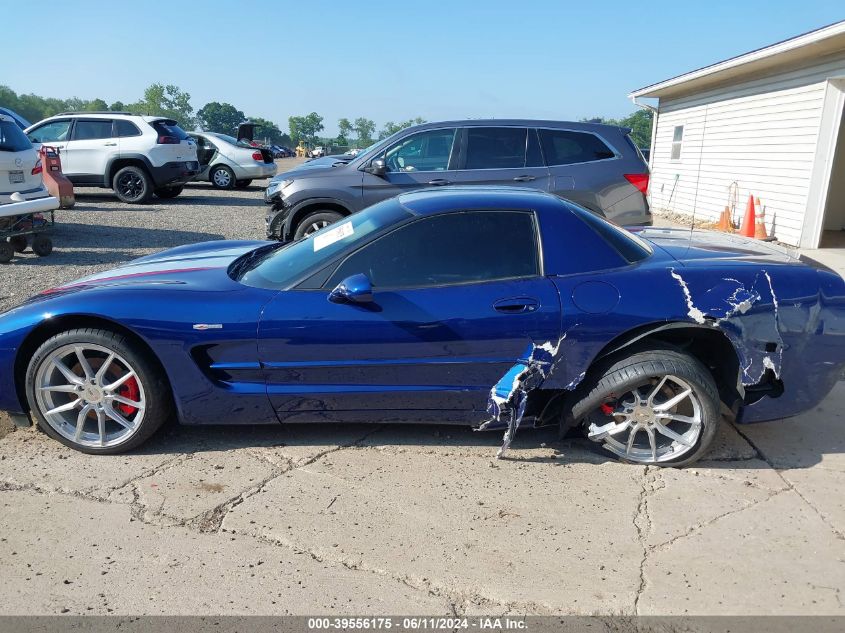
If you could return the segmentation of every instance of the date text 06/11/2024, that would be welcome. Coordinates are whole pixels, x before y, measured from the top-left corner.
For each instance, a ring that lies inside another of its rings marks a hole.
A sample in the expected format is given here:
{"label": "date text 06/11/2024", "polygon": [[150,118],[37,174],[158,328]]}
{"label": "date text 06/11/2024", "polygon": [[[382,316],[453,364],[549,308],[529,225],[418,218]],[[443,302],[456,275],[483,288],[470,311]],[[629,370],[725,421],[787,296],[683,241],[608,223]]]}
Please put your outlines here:
{"label": "date text 06/11/2024", "polygon": [[497,630],[526,630],[526,622],[523,618],[509,617],[477,617],[473,618],[449,617],[405,617],[401,618],[383,617],[317,617],[308,619],[307,624],[308,630],[422,630],[454,630],[458,629]]}

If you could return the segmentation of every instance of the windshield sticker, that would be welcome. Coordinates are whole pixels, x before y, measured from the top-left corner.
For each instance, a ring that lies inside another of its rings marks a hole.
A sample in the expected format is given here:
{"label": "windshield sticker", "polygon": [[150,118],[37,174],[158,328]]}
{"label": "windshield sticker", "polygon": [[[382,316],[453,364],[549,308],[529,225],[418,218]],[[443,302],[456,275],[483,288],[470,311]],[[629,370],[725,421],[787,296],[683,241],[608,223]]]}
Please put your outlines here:
{"label": "windshield sticker", "polygon": [[351,220],[334,228],[314,237],[314,253],[353,234],[354,230]]}

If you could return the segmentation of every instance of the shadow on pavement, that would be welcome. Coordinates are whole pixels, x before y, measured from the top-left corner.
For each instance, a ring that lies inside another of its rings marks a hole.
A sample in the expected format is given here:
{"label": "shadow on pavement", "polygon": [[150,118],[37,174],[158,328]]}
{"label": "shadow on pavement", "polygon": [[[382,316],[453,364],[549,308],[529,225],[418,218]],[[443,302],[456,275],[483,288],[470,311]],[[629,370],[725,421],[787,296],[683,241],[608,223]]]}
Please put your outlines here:
{"label": "shadow on pavement", "polygon": [[[480,456],[488,452],[492,460],[501,443],[502,431],[476,432],[466,426],[419,424],[332,424],[326,423],[275,425],[185,426],[170,422],[147,444],[133,453],[140,454],[222,451],[255,447],[292,446],[333,446],[356,445],[372,447],[441,448],[445,450],[468,451]],[[836,422],[829,425],[823,437],[816,434],[812,423],[797,419],[736,427],[728,422],[723,423],[710,451],[699,463],[707,468],[726,469],[809,468],[835,455],[845,453],[845,425]],[[559,440],[557,427],[522,429],[503,459],[514,462],[570,464],[580,462],[600,463],[619,461],[599,445],[588,440],[576,430]]]}

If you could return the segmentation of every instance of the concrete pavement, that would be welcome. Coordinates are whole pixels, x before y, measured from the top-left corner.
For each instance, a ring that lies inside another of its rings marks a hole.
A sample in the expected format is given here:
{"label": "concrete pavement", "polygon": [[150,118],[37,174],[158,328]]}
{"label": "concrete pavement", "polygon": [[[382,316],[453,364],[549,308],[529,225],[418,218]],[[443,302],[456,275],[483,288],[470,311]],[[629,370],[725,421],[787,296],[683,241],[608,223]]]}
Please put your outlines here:
{"label": "concrete pavement", "polygon": [[845,583],[845,454],[845,384],[841,383],[819,409],[796,419],[740,428],[724,425],[713,452],[703,463],[681,471],[618,464],[582,440],[558,441],[552,430],[522,431],[506,461],[493,459],[501,436],[445,426],[333,426],[167,429],[141,451],[123,456],[91,457],[68,450],[35,430],[14,431],[0,442],[0,585],[6,596],[0,614],[198,614],[524,613],[635,614],[842,614]]}

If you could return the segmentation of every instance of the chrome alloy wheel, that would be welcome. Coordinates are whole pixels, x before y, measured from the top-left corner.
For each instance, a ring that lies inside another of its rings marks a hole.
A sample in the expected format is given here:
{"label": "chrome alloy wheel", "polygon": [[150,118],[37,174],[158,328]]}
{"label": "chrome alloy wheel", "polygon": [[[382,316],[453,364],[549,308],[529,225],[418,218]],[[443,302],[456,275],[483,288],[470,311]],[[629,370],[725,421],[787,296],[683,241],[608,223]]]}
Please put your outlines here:
{"label": "chrome alloy wheel", "polygon": [[121,444],[133,436],[143,421],[146,407],[145,392],[135,370],[124,358],[105,347],[93,344],[73,344],[60,347],[47,355],[37,369],[35,380],[35,399],[40,412],[51,428],[67,439],[79,445],[91,447],[107,447]]}
{"label": "chrome alloy wheel", "polygon": [[216,169],[213,175],[213,179],[215,184],[220,187],[225,188],[229,187],[232,181],[232,177],[228,170],[224,169]]}
{"label": "chrome alloy wheel", "polygon": [[309,224],[303,234],[304,236],[308,236],[316,232],[325,227],[330,225],[330,221],[323,220],[321,221],[317,221]]}
{"label": "chrome alloy wheel", "polygon": [[589,427],[588,436],[591,440],[603,442],[605,448],[622,458],[635,463],[650,464],[676,460],[695,448],[703,429],[702,403],[690,384],[675,375],[664,375],[632,389],[614,401],[603,404],[590,420],[613,418],[604,424],[598,426],[594,421]]}

